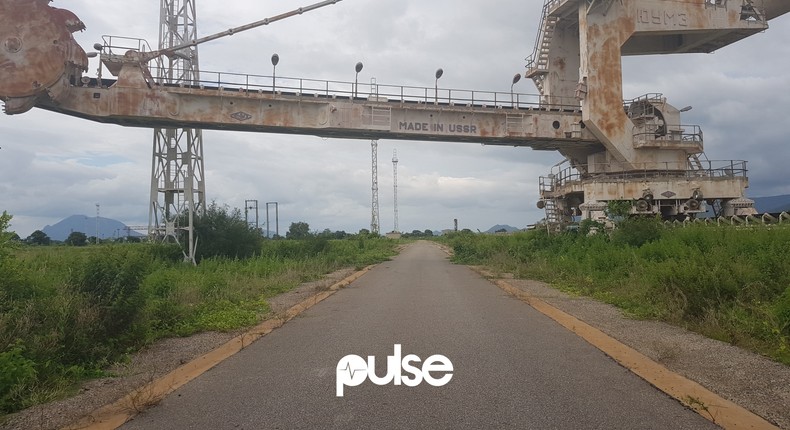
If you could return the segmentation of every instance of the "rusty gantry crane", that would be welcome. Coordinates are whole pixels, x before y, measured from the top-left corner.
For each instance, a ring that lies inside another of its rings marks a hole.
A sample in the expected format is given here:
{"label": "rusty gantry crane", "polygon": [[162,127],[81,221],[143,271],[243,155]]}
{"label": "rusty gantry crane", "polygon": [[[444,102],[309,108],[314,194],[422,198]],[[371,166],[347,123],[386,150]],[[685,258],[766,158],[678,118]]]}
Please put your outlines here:
{"label": "rusty gantry crane", "polygon": [[[356,84],[301,79],[276,87],[273,77],[203,72],[200,82],[171,84],[155,80],[158,57],[177,55],[184,46],[150,52],[113,46],[111,38],[96,46],[103,64],[114,78],[84,76],[89,59],[70,34],[85,27],[73,13],[49,6],[46,0],[0,0],[0,94],[7,114],[19,114],[35,107],[100,122],[138,127],[189,128],[318,135],[324,137],[470,142],[559,151],[566,159],[540,181],[541,206],[546,208],[548,221],[562,223],[574,215],[596,219],[604,216],[607,201],[630,200],[633,214],[660,214],[666,218],[692,217],[713,205],[724,216],[754,214],[753,202],[743,195],[748,185],[746,161],[711,162],[704,157],[702,129],[681,122],[681,112],[658,93],[623,101],[621,59],[623,55],[711,52],[768,28],[768,21],[790,11],[790,2],[781,0],[545,0],[534,52],[528,60],[526,76],[534,81],[540,93],[535,96],[378,85],[361,92]],[[188,43],[192,46],[250,28],[252,24]]]}

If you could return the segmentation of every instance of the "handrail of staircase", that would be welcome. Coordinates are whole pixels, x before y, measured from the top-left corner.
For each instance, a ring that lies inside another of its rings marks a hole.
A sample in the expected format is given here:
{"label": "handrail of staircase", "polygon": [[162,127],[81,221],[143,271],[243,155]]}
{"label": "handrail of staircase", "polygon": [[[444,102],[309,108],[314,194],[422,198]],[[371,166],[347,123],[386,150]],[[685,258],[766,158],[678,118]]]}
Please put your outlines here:
{"label": "handrail of staircase", "polygon": [[542,14],[541,21],[539,26],[534,48],[532,54],[526,58],[527,64],[526,66],[527,70],[531,70],[536,62],[536,60],[539,54],[539,51],[542,39],[545,32],[545,24],[548,16],[548,12],[551,5],[558,2],[560,0],[545,0],[542,10]]}

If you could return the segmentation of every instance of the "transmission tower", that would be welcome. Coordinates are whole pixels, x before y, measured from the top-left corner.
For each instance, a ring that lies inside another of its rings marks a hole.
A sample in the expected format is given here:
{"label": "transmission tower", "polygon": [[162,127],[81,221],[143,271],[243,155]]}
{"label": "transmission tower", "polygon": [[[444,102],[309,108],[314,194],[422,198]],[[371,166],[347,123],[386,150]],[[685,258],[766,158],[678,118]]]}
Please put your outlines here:
{"label": "transmission tower", "polygon": [[[193,227],[194,217],[203,213],[206,207],[204,173],[202,131],[197,129],[164,129],[158,128],[154,130],[150,204],[149,209],[149,237],[158,240],[174,239],[177,243],[187,240],[186,260],[194,263],[196,242]],[[195,0],[161,0],[159,50],[184,44],[197,39],[197,32]],[[157,77],[160,83],[193,85],[199,82],[198,52],[196,47],[188,47],[167,58],[157,70]]]}
{"label": "transmission tower", "polygon": [[380,219],[378,191],[378,171],[377,160],[378,140],[371,140],[372,156],[372,205],[371,228],[371,232],[378,235],[380,232]]}
{"label": "transmission tower", "polygon": [[397,152],[397,148],[393,152],[393,157],[392,161],[393,165],[394,185],[394,228],[393,232],[396,233],[399,231],[398,220],[398,182],[397,167],[398,163]]}

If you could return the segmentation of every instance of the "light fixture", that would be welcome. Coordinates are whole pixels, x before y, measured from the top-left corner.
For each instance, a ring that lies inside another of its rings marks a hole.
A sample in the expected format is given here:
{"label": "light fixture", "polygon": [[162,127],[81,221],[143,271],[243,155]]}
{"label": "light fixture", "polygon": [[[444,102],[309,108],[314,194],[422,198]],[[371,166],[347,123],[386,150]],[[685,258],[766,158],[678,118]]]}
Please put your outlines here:
{"label": "light fixture", "polygon": [[276,91],[275,90],[276,65],[277,66],[278,64],[280,59],[278,54],[274,53],[271,58],[271,62],[273,66],[272,87],[272,92]]}
{"label": "light fixture", "polygon": [[443,73],[443,70],[444,69],[440,68],[436,70],[435,75],[435,104],[438,104],[438,79],[442,77]]}
{"label": "light fixture", "polygon": [[516,73],[513,77],[511,87],[511,107],[515,107],[514,96],[514,85],[519,82],[521,78],[521,74],[520,73]]}
{"label": "light fixture", "polygon": [[358,90],[358,76],[359,74],[362,70],[364,66],[362,62],[358,62],[355,66],[355,73],[356,71],[355,78],[355,82],[353,94],[353,98],[356,98]]}

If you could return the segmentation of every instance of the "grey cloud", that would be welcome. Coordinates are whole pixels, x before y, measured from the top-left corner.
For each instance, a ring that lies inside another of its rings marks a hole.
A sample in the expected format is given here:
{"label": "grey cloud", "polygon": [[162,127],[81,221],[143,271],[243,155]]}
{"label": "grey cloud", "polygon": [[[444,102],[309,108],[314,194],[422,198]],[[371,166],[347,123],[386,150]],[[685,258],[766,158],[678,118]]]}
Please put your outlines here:
{"label": "grey cloud", "polygon": [[[383,84],[433,86],[435,68],[445,68],[440,87],[509,92],[512,74],[523,71],[524,59],[532,50],[542,1],[503,0],[459,2],[455,0],[347,0],[332,6],[200,47],[201,69],[269,75],[272,68],[269,57],[276,51],[281,57],[277,75],[352,81],[356,61],[365,62],[359,81],[368,83],[373,76]],[[625,97],[663,91],[673,104],[695,106],[686,119],[703,127],[710,158],[750,159],[753,195],[790,192],[782,170],[790,152],[784,130],[790,99],[782,94],[788,90],[787,68],[790,55],[790,16],[774,20],[771,30],[710,55],[627,58],[625,64]],[[19,117],[0,117],[0,204],[15,216],[14,226],[22,235],[74,213],[92,214],[96,201],[102,203],[102,213],[134,224],[146,224],[152,131],[91,123],[35,110]],[[354,231],[370,226],[370,147],[368,141],[324,140],[313,137],[215,132],[205,132],[207,199],[241,208],[246,198],[281,202],[281,231],[294,221],[307,221],[312,228]],[[464,144],[380,141],[379,170],[382,230],[392,227],[392,148],[400,149],[400,225],[403,230],[452,227],[452,218],[459,218],[462,228],[485,229],[499,222],[523,227],[544,217],[535,206],[538,176],[546,174],[561,157],[557,153]],[[158,33],[158,3],[75,0],[55,5],[72,9],[89,27],[77,39],[88,48],[105,34],[143,37],[154,43]],[[198,3],[199,31],[204,35],[305,5],[298,2],[231,1]],[[535,93],[532,83],[524,79],[515,88],[518,92]]]}

